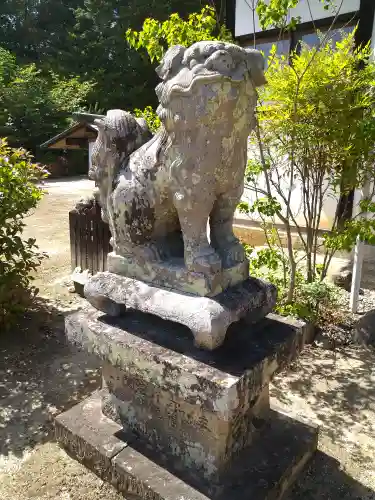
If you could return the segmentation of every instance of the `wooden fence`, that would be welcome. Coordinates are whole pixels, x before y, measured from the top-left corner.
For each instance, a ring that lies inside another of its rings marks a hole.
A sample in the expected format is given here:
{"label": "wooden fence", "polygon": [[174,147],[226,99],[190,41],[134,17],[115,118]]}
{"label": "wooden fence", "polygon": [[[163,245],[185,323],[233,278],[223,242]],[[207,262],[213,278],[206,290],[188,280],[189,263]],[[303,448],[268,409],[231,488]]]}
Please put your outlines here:
{"label": "wooden fence", "polygon": [[83,271],[88,269],[91,274],[107,270],[107,254],[111,251],[110,240],[110,233],[108,225],[102,221],[100,206],[95,202],[85,205],[77,205],[77,207],[69,212],[70,237],[71,259],[71,264],[73,272],[78,266]]}

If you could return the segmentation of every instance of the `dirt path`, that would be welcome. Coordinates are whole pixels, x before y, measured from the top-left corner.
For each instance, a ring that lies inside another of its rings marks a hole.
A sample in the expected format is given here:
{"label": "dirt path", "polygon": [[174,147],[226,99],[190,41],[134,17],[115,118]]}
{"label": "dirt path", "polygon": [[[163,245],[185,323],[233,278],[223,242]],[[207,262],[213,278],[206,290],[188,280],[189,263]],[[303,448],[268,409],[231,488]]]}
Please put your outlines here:
{"label": "dirt path", "polygon": [[[63,332],[64,314],[83,305],[83,300],[68,291],[70,267],[68,221],[67,214],[76,201],[92,192],[92,183],[86,179],[47,183],[48,193],[36,211],[28,219],[27,236],[35,236],[40,247],[51,255],[38,272],[37,283],[41,290],[41,296],[36,308],[26,318],[14,335],[0,338],[0,500],[120,500],[120,496],[114,490],[72,459],[53,442],[51,432],[51,421],[54,415],[68,408],[98,387],[100,376],[96,360],[66,345]],[[375,354],[366,350],[347,348],[334,352],[307,347],[294,369],[277,377],[272,388],[272,397],[281,405],[321,424],[319,451],[286,500],[375,500]]]}
{"label": "dirt path", "polygon": [[94,188],[94,182],[85,178],[79,179],[54,180],[45,182],[44,187],[46,193],[36,210],[26,219],[27,225],[25,232],[25,237],[35,237],[41,251],[47,252],[49,258],[45,260],[38,271],[36,284],[40,289],[42,295],[49,295],[62,299],[68,296],[66,284],[69,279],[71,271],[70,260],[69,233],[69,222],[68,213],[80,199],[91,195]]}

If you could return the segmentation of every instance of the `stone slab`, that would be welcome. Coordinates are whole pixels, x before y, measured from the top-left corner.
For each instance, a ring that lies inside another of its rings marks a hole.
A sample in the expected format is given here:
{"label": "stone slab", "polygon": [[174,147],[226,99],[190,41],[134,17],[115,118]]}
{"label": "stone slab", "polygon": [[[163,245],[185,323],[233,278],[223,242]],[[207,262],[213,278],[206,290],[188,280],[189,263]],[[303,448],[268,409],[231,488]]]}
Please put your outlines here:
{"label": "stone slab", "polygon": [[267,422],[270,416],[269,389],[268,383],[253,401],[239,401],[238,406],[226,420],[219,413],[207,411],[198,404],[187,403],[183,398],[171,398],[169,394],[151,385],[147,385],[126,375],[122,376],[117,370],[106,366],[103,370],[106,388],[102,390],[102,410],[105,415],[127,428],[154,450],[173,458],[175,470],[183,471],[189,468],[192,476],[209,479],[216,476],[230,464],[234,457],[258,438],[260,432]]}
{"label": "stone slab", "polygon": [[153,286],[146,283],[106,271],[99,273],[89,279],[85,286],[85,297],[96,308],[112,316],[118,316],[125,313],[125,309],[131,309],[155,315],[167,320],[173,321],[187,326],[192,331],[195,344],[201,348],[210,350],[218,348],[224,341],[229,326],[242,318],[247,318],[250,322],[255,323],[272,311],[276,302],[276,288],[272,285],[256,278],[250,278],[238,284],[211,298],[191,295]]}
{"label": "stone slab", "polygon": [[126,257],[110,252],[107,258],[107,267],[109,272],[136,279],[150,284],[154,286],[158,286],[199,296],[214,296],[220,293],[227,288],[235,285],[245,280],[249,277],[249,265],[247,260],[229,268],[225,268],[216,273],[206,274],[189,271],[185,266],[183,258],[171,258],[167,261],[144,261],[141,266],[135,257]]}
{"label": "stone slab", "polygon": [[131,429],[145,442],[162,452],[173,450],[176,466],[197,470],[197,475],[209,477],[216,474],[230,462],[234,456],[253,441],[269,417],[268,385],[275,371],[296,357],[304,343],[305,326],[275,317],[267,318],[255,327],[245,324],[238,324],[222,348],[211,352],[194,348],[184,328],[176,324],[138,313],[120,318],[112,319],[93,310],[74,314],[65,320],[68,338],[90,352],[99,356],[103,363],[103,380],[105,389],[103,399],[103,410],[106,415]]}
{"label": "stone slab", "polygon": [[258,395],[264,386],[269,383],[275,371],[285,367],[298,356],[304,345],[309,328],[305,323],[271,314],[255,325],[247,325],[244,321],[234,324],[223,346],[213,351],[205,351],[193,345],[189,329],[178,324],[134,311],[122,317],[112,318],[92,308],[68,315],[65,320],[66,333],[69,340],[85,350],[96,355],[103,361],[111,365],[170,393],[172,397],[181,398],[192,404],[199,404],[209,411],[216,411],[226,419],[237,403],[238,394],[242,394],[241,387],[246,391],[246,399],[251,400]]}
{"label": "stone slab", "polygon": [[[273,410],[270,422],[256,446],[252,446],[243,453],[235,464],[222,475],[217,483],[198,482],[189,479],[189,470],[182,474],[173,472],[173,465],[150,449],[146,450],[139,446],[139,440],[135,437],[131,440],[125,441],[126,431],[106,417],[102,415],[100,393],[94,393],[91,397],[55,418],[56,439],[67,452],[92,470],[100,477],[115,486],[125,496],[130,493],[131,499],[149,500],[280,500],[315,451],[317,444],[317,428],[306,422],[302,422]],[[117,448],[110,447],[110,451],[106,450],[107,443],[116,443]]]}
{"label": "stone slab", "polygon": [[125,440],[117,436],[122,427],[104,416],[101,411],[101,400],[97,391],[93,396],[86,399],[82,402],[71,409],[59,415],[55,421],[55,436],[58,442],[65,448],[78,460],[96,473],[104,479],[111,479],[111,460],[128,445]]}

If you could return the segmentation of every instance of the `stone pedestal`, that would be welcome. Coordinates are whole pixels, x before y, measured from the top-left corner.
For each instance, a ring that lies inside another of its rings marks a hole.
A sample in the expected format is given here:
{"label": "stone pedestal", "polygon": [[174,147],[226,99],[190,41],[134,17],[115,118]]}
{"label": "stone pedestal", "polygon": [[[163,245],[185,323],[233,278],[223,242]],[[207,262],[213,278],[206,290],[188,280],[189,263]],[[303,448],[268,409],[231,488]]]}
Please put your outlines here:
{"label": "stone pedestal", "polygon": [[297,356],[309,332],[307,327],[297,322],[288,322],[272,314],[255,326],[240,322],[233,324],[224,344],[213,352],[201,350],[193,345],[191,332],[184,326],[149,315],[135,312],[119,318],[111,318],[97,311],[90,310],[74,314],[65,320],[68,338],[90,352],[97,354],[103,363],[103,387],[100,391],[56,419],[56,438],[71,454],[125,494],[131,492],[136,498],[162,500],[225,500],[257,500],[281,498],[294,477],[315,450],[317,441],[317,430],[312,426],[282,414],[269,405],[269,383],[274,373]]}
{"label": "stone pedestal", "polygon": [[262,280],[251,277],[242,282],[230,287],[214,297],[199,296],[165,288],[160,288],[135,279],[109,272],[101,272],[89,278],[84,289],[85,297],[94,307],[110,316],[120,316],[132,310],[155,315],[165,320],[182,324],[190,329],[193,335],[196,346],[210,350],[215,349],[223,343],[230,325],[242,318],[251,323],[255,323],[272,311],[276,303],[277,291],[273,285]]}

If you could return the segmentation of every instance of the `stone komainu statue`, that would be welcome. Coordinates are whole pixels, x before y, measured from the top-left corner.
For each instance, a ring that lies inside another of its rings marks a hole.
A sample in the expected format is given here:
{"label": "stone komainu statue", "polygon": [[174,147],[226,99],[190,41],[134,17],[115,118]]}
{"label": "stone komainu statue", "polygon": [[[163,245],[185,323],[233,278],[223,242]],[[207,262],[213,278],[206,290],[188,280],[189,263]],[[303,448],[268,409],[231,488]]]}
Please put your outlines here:
{"label": "stone komainu statue", "polygon": [[[174,46],[167,51],[157,71],[162,81],[155,89],[160,103],[157,112],[162,125],[153,137],[144,121],[122,110],[111,110],[104,116],[92,116],[98,128],[98,137],[93,149],[91,177],[96,182],[104,220],[108,221],[112,235],[113,254],[109,256],[109,271],[200,295],[214,295],[227,287],[248,278],[248,266],[243,248],[233,233],[232,227],[234,212],[243,192],[243,182],[247,156],[247,138],[254,125],[254,114],[257,98],[256,87],[265,83],[263,57],[258,51],[220,42],[198,42],[190,47]],[[197,284],[200,276],[204,282],[203,286]],[[209,220],[209,239],[207,228]]]}

